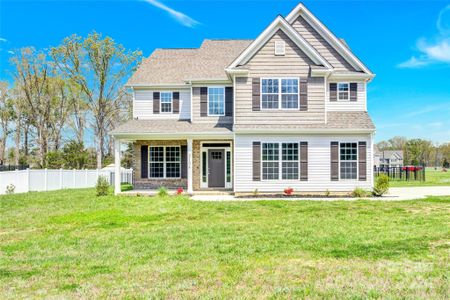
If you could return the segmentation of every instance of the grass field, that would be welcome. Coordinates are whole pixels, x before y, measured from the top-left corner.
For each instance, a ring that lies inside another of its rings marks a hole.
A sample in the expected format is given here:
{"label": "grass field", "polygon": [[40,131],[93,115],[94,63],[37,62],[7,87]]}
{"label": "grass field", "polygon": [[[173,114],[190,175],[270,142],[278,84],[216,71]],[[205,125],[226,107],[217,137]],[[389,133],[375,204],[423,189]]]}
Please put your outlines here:
{"label": "grass field", "polygon": [[343,201],[329,202],[309,201],[207,202],[195,202],[183,197],[95,197],[93,189],[1,196],[0,267],[0,299],[35,298],[139,298],[325,298],[350,299],[373,298],[408,299],[449,299],[450,197],[400,202],[360,201]]}
{"label": "grass field", "polygon": [[419,181],[398,181],[394,180],[390,182],[390,187],[397,187],[428,186],[450,186],[450,169],[446,172],[442,172],[441,167],[436,170],[433,168],[426,168],[425,179],[427,179],[423,182]]}

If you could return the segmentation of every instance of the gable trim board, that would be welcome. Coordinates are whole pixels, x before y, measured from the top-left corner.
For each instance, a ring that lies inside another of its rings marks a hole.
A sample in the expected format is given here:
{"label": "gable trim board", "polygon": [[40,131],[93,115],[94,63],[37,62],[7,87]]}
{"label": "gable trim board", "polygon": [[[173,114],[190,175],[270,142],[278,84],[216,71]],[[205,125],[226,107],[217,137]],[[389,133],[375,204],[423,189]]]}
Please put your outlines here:
{"label": "gable trim board", "polygon": [[361,60],[339,39],[317,18],[301,3],[300,3],[291,11],[285,19],[291,24],[301,15],[315,30],[319,32],[329,44],[355,68],[364,72],[370,74],[372,79],[375,75],[361,62]]}
{"label": "gable trim board", "polygon": [[233,69],[240,65],[246,64],[260,48],[262,48],[265,44],[278,30],[282,30],[312,61],[318,65],[322,65],[328,69],[332,69],[331,65],[302,37],[300,35],[282,16],[277,16],[277,18],[260,34],[257,39],[252,42],[225,70]]}

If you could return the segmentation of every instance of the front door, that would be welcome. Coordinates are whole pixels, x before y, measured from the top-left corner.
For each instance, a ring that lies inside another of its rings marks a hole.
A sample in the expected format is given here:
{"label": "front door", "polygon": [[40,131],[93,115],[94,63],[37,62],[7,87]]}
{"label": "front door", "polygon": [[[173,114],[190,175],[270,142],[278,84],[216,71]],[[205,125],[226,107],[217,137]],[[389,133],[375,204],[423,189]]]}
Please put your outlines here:
{"label": "front door", "polygon": [[208,149],[208,187],[218,187],[225,188],[225,150],[221,149]]}

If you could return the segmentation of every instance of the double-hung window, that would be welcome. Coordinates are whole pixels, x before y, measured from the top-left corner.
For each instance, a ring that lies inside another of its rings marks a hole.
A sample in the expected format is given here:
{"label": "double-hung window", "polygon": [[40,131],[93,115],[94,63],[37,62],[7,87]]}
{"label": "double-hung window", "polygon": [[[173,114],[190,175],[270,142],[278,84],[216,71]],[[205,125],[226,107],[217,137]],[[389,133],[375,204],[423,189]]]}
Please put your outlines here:
{"label": "double-hung window", "polygon": [[298,179],[299,171],[299,143],[282,143],[282,179]]}
{"label": "double-hung window", "polygon": [[337,83],[338,96],[338,100],[341,101],[347,101],[350,99],[349,90],[349,83],[344,83],[340,82],[342,83]]}
{"label": "double-hung window", "polygon": [[345,142],[347,143],[340,143],[340,179],[357,179],[357,143]]}
{"label": "double-hung window", "polygon": [[279,143],[262,143],[262,178],[265,180],[275,180],[279,179]]}
{"label": "double-hung window", "polygon": [[284,78],[280,79],[276,78],[269,78],[267,79],[261,79],[261,107],[264,109],[298,109],[299,101],[299,82],[297,78]]}
{"label": "double-hung window", "polygon": [[181,151],[179,146],[149,146],[149,178],[179,178],[181,175]]}
{"label": "double-hung window", "polygon": [[209,87],[208,90],[208,115],[211,116],[224,116],[225,114],[225,91],[224,87]]}
{"label": "double-hung window", "polygon": [[173,96],[172,92],[161,92],[160,95],[160,112],[163,113],[172,113],[172,110]]}
{"label": "double-hung window", "polygon": [[262,180],[277,180],[281,178],[282,180],[298,179],[299,175],[299,143],[262,143]]}

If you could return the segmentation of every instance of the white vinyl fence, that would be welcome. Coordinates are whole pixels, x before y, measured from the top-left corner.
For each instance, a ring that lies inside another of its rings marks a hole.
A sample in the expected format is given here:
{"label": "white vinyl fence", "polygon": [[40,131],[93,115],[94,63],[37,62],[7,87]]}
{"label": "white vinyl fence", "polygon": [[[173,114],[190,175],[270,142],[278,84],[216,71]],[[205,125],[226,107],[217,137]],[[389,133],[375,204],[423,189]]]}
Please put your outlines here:
{"label": "white vinyl fence", "polygon": [[[94,187],[99,176],[105,176],[109,181],[111,185],[114,184],[114,172],[110,170],[74,170],[52,169],[40,169],[32,170],[29,169],[25,170],[21,170],[0,172],[0,194],[5,194],[8,185],[14,185],[15,189],[14,193],[22,193],[32,191],[47,191],[63,189],[84,188]],[[132,169],[121,169],[121,182],[132,183]]]}

